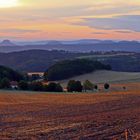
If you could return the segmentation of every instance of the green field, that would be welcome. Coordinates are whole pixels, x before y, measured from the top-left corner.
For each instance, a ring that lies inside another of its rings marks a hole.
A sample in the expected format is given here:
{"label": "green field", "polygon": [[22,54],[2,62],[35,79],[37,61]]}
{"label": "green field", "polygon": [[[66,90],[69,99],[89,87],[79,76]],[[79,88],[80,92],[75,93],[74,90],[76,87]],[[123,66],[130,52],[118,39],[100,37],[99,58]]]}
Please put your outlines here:
{"label": "green field", "polygon": [[114,83],[123,83],[136,82],[140,82],[140,72],[124,72],[108,71],[97,71],[92,73],[81,75],[82,76],[77,76],[66,80],[60,81],[59,81],[63,86],[67,86],[65,85],[67,84],[69,80],[80,80],[82,82],[86,81],[84,80],[89,80],[94,83],[98,84],[99,83],[107,83],[105,82]]}

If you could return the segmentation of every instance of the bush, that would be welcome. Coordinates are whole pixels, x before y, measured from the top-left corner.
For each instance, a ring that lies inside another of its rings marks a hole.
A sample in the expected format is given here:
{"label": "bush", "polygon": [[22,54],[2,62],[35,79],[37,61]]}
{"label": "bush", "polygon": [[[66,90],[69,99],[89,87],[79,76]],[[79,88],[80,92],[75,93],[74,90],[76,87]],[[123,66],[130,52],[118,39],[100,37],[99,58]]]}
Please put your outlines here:
{"label": "bush", "polygon": [[89,80],[86,80],[83,84],[83,88],[86,92],[86,90],[91,90],[91,92],[94,88],[93,82],[92,84]]}
{"label": "bush", "polygon": [[106,89],[106,90],[110,88],[110,85],[107,83],[104,84],[104,89]]}
{"label": "bush", "polygon": [[68,83],[67,88],[68,92],[82,92],[83,87],[80,81],[70,80]]}
{"label": "bush", "polygon": [[29,89],[29,85],[28,82],[24,81],[20,81],[18,84],[19,89],[22,90],[28,90]]}

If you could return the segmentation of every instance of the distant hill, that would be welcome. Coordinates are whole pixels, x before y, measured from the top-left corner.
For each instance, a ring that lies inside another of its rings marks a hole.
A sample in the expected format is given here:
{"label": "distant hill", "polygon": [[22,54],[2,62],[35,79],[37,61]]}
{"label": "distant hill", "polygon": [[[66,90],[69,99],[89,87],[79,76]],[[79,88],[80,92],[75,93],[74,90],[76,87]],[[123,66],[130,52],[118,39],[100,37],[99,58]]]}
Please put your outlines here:
{"label": "distant hill", "polygon": [[124,83],[133,82],[140,82],[140,72],[134,73],[136,72],[124,72],[108,71],[104,70],[102,71],[98,71],[87,74],[85,74],[78,76],[70,78],[70,79],[59,81],[62,85],[66,86],[67,82],[70,80],[80,80],[82,82],[86,81],[84,80],[89,80],[94,83],[107,83],[105,82],[114,83],[121,83],[122,81],[122,83],[126,82]]}
{"label": "distant hill", "polygon": [[52,41],[48,41],[47,44],[48,45],[61,45],[63,43],[59,41],[54,41],[56,40]]}
{"label": "distant hill", "polygon": [[32,42],[28,44],[28,41],[27,43],[23,42],[23,45],[22,43],[18,43],[18,46],[12,43],[10,42],[12,41],[6,41],[2,42],[2,43],[4,47],[0,47],[0,52],[12,52],[17,51],[30,50],[34,49],[47,50],[62,50],[74,52],[82,52],[99,51],[119,51],[136,52],[140,52],[140,42],[134,41],[120,41],[104,40],[86,39],[82,39],[84,40],[65,41],[44,41]]}
{"label": "distant hill", "polygon": [[66,52],[64,51],[56,51],[38,50],[30,50],[26,51],[17,52],[7,53],[0,53],[0,65],[3,65],[19,71],[30,72],[43,72],[52,65],[59,61],[67,59],[75,58],[75,57],[79,56],[79,54]]}
{"label": "distant hill", "polygon": [[61,80],[73,77],[74,76],[75,76],[88,73],[98,70],[110,70],[112,66],[103,64],[101,62],[97,61],[90,60],[86,59],[75,59],[73,60],[67,60],[59,62],[55,64],[48,69],[45,74],[45,78],[50,81]]}
{"label": "distant hill", "polygon": [[11,46],[15,46],[17,45],[13,43],[9,40],[3,40],[0,44],[0,46],[6,47],[4,46],[10,47]]}
{"label": "distant hill", "polygon": [[6,53],[0,53],[0,65],[5,65],[3,66],[9,67],[15,70],[26,72],[43,72],[51,66],[56,63],[63,60],[67,60],[77,58],[82,59],[84,58],[92,60],[96,60],[101,62],[104,64],[109,64],[112,68],[112,70],[117,71],[123,71],[140,72],[140,53],[134,53],[114,52],[109,52],[104,54],[99,52],[91,53],[72,53],[64,51],[59,51],[55,50],[51,51],[45,50],[27,50],[25,51],[16,52]]}

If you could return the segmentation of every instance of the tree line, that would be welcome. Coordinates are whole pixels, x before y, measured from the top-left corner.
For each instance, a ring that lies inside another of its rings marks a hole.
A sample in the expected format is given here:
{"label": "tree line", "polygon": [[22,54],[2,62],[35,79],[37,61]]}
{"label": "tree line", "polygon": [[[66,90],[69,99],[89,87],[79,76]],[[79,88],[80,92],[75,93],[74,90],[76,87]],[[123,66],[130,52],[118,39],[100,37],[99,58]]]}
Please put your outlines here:
{"label": "tree line", "polygon": [[[18,82],[18,86],[14,89],[19,90],[34,91],[51,92],[63,92],[64,90],[64,89],[61,85],[61,84],[53,82],[47,83],[49,84],[43,84],[42,82],[32,81],[34,82],[23,81],[23,80]],[[98,89],[99,89],[97,84],[94,84],[88,80],[86,80],[82,85],[81,81],[71,80],[67,83],[67,87],[66,88],[68,92],[81,92],[94,91],[98,91]],[[6,79],[3,79],[0,83],[0,89],[11,89],[10,81],[9,80],[5,78]],[[110,87],[111,86],[107,83],[104,84],[104,89],[108,90]]]}
{"label": "tree line", "polygon": [[[48,84],[43,84],[43,80],[42,82],[38,81],[38,77],[29,77],[29,76],[25,74],[21,74],[18,72],[6,67],[2,66],[0,66],[0,89],[11,89],[11,82],[13,81],[17,82],[17,86],[15,86],[15,89],[22,90],[39,91],[58,92],[63,92],[63,87],[58,83],[53,82],[49,82],[49,81],[60,80],[68,78],[74,76],[91,72],[96,70],[105,69],[110,69],[112,68],[108,65],[105,65],[97,61],[94,61],[86,59],[76,59],[72,60],[67,60],[60,62],[59,62],[48,69],[49,70],[45,72],[44,76],[44,80],[47,80]],[[82,84],[80,81],[70,80],[67,85],[67,87],[66,87],[68,92],[79,92],[91,90],[91,91],[99,89],[98,88],[98,86],[94,84],[87,80]],[[107,86],[108,85],[104,86],[107,87]]]}

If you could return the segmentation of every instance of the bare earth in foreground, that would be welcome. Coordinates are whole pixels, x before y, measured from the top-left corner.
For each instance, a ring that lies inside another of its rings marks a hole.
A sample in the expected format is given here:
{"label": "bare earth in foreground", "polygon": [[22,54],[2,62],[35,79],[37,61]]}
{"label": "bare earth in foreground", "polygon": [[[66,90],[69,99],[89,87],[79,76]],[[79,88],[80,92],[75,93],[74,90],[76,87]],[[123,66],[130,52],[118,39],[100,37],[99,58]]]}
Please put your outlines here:
{"label": "bare earth in foreground", "polygon": [[83,140],[105,140],[114,139],[124,140],[124,131],[128,128],[128,135],[129,139],[140,139],[140,90],[131,90],[122,92],[120,91],[113,93],[84,94],[49,94],[41,93],[43,94],[24,93],[0,92],[0,140],[6,139],[6,140],[10,139],[39,140],[46,140],[48,139],[55,140],[59,139],[64,140],[78,139]]}

